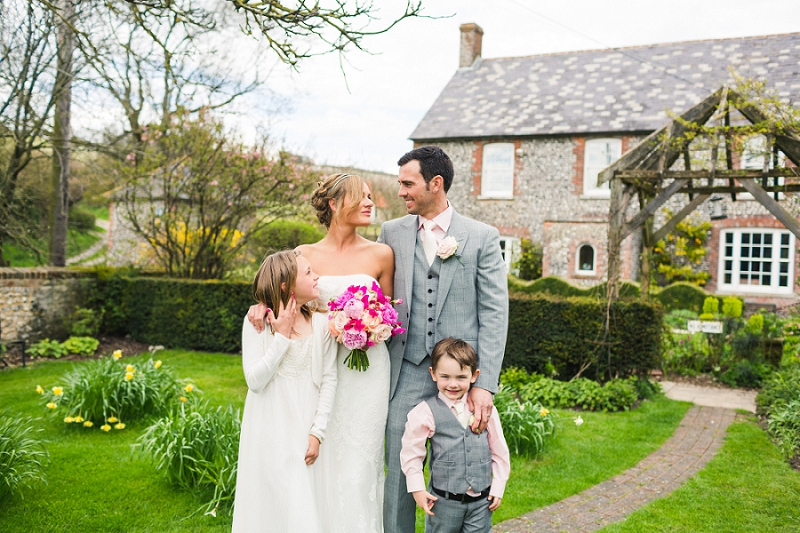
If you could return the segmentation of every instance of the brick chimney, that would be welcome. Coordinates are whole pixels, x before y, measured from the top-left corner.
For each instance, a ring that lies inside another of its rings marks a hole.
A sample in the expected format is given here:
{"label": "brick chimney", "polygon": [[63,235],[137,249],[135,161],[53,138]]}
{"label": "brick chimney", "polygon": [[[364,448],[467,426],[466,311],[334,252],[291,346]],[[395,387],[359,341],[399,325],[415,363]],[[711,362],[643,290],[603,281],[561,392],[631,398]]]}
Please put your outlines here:
{"label": "brick chimney", "polygon": [[460,54],[459,67],[470,67],[477,58],[481,57],[482,41],[483,30],[476,23],[467,23],[460,26],[461,37],[460,38]]}

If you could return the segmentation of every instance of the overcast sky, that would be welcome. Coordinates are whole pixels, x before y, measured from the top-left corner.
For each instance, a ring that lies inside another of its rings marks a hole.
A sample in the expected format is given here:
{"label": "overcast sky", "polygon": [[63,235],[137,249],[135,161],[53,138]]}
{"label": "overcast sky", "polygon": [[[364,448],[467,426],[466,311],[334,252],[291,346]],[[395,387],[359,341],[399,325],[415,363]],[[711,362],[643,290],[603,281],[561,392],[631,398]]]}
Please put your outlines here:
{"label": "overcast sky", "polygon": [[[543,2],[532,0],[423,0],[426,14],[451,18],[406,20],[386,34],[363,41],[374,56],[352,51],[345,66],[346,80],[339,67],[338,56],[330,55],[306,60],[296,74],[276,65],[267,83],[270,90],[287,99],[279,116],[268,116],[255,106],[249,115],[236,120],[244,130],[269,122],[270,134],[286,148],[311,157],[320,162],[396,173],[396,159],[411,147],[408,137],[454,73],[458,65],[459,25],[471,21],[483,27],[483,57],[491,58],[694,40],[800,32],[800,8],[797,0],[565,0]],[[380,15],[388,19],[402,9],[403,0],[378,0]],[[265,91],[249,98],[267,99]]]}

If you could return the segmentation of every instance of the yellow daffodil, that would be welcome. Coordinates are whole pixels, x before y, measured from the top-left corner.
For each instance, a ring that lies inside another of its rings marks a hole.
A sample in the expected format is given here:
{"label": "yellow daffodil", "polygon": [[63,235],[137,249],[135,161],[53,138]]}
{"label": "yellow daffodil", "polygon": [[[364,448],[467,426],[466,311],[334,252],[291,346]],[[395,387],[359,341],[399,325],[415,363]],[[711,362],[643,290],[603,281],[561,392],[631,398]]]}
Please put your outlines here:
{"label": "yellow daffodil", "polygon": [[105,432],[107,432],[111,430],[111,426],[107,424],[104,424],[99,428]]}
{"label": "yellow daffodil", "polygon": [[116,417],[112,416],[107,419],[108,424],[109,423],[113,423],[111,424],[118,422],[118,420]]}
{"label": "yellow daffodil", "polygon": [[549,414],[549,410],[545,408],[542,408],[539,413],[543,418]]}
{"label": "yellow daffodil", "polygon": [[38,394],[42,394],[44,391],[44,389],[39,385],[36,386],[36,391]]}
{"label": "yellow daffodil", "polygon": [[73,418],[73,422],[78,423],[82,423],[84,422],[84,418],[81,416],[79,415]]}
{"label": "yellow daffodil", "polygon": [[162,361],[160,360],[158,360],[154,362],[154,366],[157,370],[158,369],[162,366]]}
{"label": "yellow daffodil", "polygon": [[126,372],[125,376],[125,380],[128,381],[132,380],[134,376],[133,373],[130,372]]}
{"label": "yellow daffodil", "polygon": [[120,430],[124,429],[125,428],[125,424],[121,422],[118,422],[114,427],[115,429]]}
{"label": "yellow daffodil", "polygon": [[88,420],[83,423],[83,426],[89,428],[93,426],[93,422]]}
{"label": "yellow daffodil", "polygon": [[184,396],[182,396],[179,398],[181,402],[185,402],[184,403],[188,401],[188,399]]}
{"label": "yellow daffodil", "polygon": [[120,350],[115,350],[112,354],[113,359],[115,360],[119,360],[122,356],[122,351]]}
{"label": "yellow daffodil", "polygon": [[70,416],[68,416],[64,418],[64,422],[67,423],[72,423],[74,422],[74,418]]}
{"label": "yellow daffodil", "polygon": [[190,383],[191,384],[187,384],[184,389],[187,392],[192,392],[194,389],[194,385]]}
{"label": "yellow daffodil", "polygon": [[135,373],[136,371],[135,367],[134,366],[129,364],[129,365],[126,366],[126,372],[131,373]]}
{"label": "yellow daffodil", "polygon": [[57,396],[61,396],[63,393],[63,388],[61,387],[53,387],[52,390],[53,394]]}
{"label": "yellow daffodil", "polygon": [[46,407],[50,409],[55,409],[57,408],[57,404],[53,402],[50,402],[46,404]]}

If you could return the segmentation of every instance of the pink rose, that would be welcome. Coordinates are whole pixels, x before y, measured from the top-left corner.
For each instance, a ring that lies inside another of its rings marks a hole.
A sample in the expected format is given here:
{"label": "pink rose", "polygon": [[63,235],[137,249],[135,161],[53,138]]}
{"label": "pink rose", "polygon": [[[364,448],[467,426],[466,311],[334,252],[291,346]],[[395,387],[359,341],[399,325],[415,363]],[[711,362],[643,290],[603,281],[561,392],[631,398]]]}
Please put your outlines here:
{"label": "pink rose", "polygon": [[343,310],[344,314],[348,317],[352,319],[357,319],[361,317],[364,311],[365,307],[362,301],[354,298],[347,302],[344,306]]}
{"label": "pink rose", "polygon": [[382,314],[383,322],[387,324],[394,324],[397,320],[398,316],[397,313],[391,306],[387,305],[382,310]]}
{"label": "pink rose", "polygon": [[372,334],[375,341],[379,343],[388,340],[392,335],[392,327],[387,324],[381,324],[372,329]]}
{"label": "pink rose", "polygon": [[346,330],[342,333],[342,343],[349,349],[362,349],[367,343],[367,333],[363,330],[359,331],[355,329],[351,328]]}
{"label": "pink rose", "polygon": [[458,248],[458,243],[453,236],[448,236],[440,242],[436,253],[443,261],[454,255]]}
{"label": "pink rose", "polygon": [[333,338],[337,338],[341,335],[341,330],[337,330],[334,320],[329,320],[328,323],[328,329],[330,333]]}
{"label": "pink rose", "polygon": [[376,312],[374,314],[366,312],[362,318],[362,323],[364,327],[371,330],[378,326],[383,322],[381,314]]}
{"label": "pink rose", "polygon": [[334,324],[336,330],[338,331],[337,336],[344,330],[350,320],[343,312],[338,312],[333,319],[332,323]]}

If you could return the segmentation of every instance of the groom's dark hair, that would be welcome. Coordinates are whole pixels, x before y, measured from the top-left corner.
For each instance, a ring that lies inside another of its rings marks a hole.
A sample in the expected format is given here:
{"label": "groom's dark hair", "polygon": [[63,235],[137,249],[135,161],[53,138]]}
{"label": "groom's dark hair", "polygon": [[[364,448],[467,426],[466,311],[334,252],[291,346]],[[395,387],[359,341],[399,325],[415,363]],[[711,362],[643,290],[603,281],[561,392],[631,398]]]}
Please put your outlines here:
{"label": "groom's dark hair", "polygon": [[452,162],[447,154],[438,146],[429,145],[417,148],[404,154],[398,161],[398,165],[402,166],[413,160],[419,161],[422,176],[427,184],[437,175],[443,178],[445,192],[449,192],[454,176],[454,170]]}

